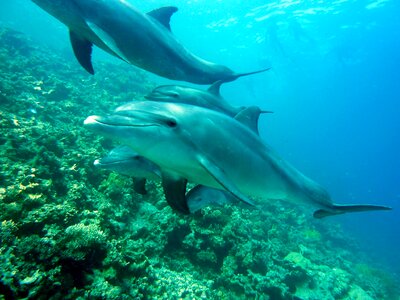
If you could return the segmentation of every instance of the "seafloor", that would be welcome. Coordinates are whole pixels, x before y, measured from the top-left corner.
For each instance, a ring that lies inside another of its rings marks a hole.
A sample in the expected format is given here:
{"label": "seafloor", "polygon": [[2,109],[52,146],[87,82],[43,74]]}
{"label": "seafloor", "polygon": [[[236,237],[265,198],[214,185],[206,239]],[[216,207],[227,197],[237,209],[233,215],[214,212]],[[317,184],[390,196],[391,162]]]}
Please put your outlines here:
{"label": "seafloor", "polygon": [[82,124],[87,115],[107,113],[120,104],[140,97],[154,87],[144,73],[126,64],[117,65],[108,63],[96,62],[97,75],[91,76],[84,72],[71,56],[67,59],[49,50],[34,44],[21,34],[0,27],[0,240],[0,299],[270,299],[399,299],[398,282],[389,274],[374,266],[353,240],[348,237],[332,222],[316,221],[300,209],[280,203],[267,204],[262,211],[239,206],[229,206],[204,209],[194,215],[183,216],[173,212],[164,199],[159,186],[155,183],[149,183],[150,195],[142,196],[134,193],[131,178],[94,168],[93,160],[102,156],[114,146],[112,142],[84,130]]}

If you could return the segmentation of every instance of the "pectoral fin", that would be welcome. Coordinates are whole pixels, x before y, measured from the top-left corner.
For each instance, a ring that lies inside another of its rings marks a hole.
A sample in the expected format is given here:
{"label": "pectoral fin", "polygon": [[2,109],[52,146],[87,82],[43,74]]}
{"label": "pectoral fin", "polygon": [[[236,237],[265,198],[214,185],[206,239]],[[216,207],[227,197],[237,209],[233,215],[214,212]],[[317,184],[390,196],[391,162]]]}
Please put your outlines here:
{"label": "pectoral fin", "polygon": [[313,216],[318,219],[330,216],[347,213],[356,212],[370,211],[379,210],[389,210],[393,209],[391,207],[375,205],[362,204],[358,205],[345,205],[335,204],[330,207],[326,209],[320,209],[314,212]]}
{"label": "pectoral fin", "polygon": [[92,48],[93,44],[89,41],[70,30],[70,39],[73,50],[74,53],[78,61],[83,68],[88,72],[93,75],[94,71],[91,60]]}
{"label": "pectoral fin", "polygon": [[146,178],[135,178],[134,181],[134,188],[135,192],[136,192],[142,195],[146,195],[147,193],[146,186]]}
{"label": "pectoral fin", "polygon": [[167,202],[173,209],[185,214],[190,214],[189,208],[187,204],[185,195],[186,191],[187,180],[181,177],[166,172],[162,172],[162,184]]}
{"label": "pectoral fin", "polygon": [[112,52],[115,55],[121,59],[129,63],[129,61],[125,55],[119,48],[116,42],[113,37],[109,35],[106,31],[92,22],[86,21],[86,23],[88,26],[96,35]]}
{"label": "pectoral fin", "polygon": [[255,205],[252,200],[251,200],[246,196],[240,192],[237,188],[229,179],[221,168],[220,168],[203,155],[198,155],[198,160],[201,165],[219,184],[226,189],[226,191],[233,195],[233,196],[246,203],[252,206],[256,206]]}

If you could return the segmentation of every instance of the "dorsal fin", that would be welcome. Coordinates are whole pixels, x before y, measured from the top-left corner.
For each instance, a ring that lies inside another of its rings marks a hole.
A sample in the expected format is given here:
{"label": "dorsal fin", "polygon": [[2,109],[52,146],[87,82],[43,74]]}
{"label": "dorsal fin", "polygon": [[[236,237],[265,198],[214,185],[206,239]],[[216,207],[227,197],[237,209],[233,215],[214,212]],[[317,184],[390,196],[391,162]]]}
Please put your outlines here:
{"label": "dorsal fin", "polygon": [[225,82],[224,81],[220,80],[215,82],[208,88],[208,92],[214,95],[214,96],[221,97],[220,94],[220,89],[221,85]]}
{"label": "dorsal fin", "polygon": [[162,7],[149,12],[147,14],[155,19],[163,25],[170,31],[171,31],[170,24],[170,19],[172,15],[176,12],[177,12],[178,8],[173,6],[168,6],[166,7]]}
{"label": "dorsal fin", "polygon": [[259,117],[261,113],[273,113],[270,111],[265,111],[261,110],[258,106],[250,106],[245,108],[236,115],[235,118],[236,120],[249,128],[258,135],[259,135],[258,127],[258,123]]}

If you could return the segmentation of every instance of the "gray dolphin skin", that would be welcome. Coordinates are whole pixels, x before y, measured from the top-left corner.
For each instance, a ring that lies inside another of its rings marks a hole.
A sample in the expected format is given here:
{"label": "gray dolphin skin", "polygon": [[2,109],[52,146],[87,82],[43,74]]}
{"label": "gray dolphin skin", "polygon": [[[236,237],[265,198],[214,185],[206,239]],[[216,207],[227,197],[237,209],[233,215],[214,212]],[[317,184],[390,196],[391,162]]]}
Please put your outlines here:
{"label": "gray dolphin skin", "polygon": [[268,145],[264,144],[256,133],[240,122],[224,114],[208,109],[192,105],[146,101],[137,101],[118,107],[111,116],[90,116],[83,122],[87,128],[102,135],[108,136],[125,144],[160,167],[162,174],[162,181],[166,198],[172,207],[184,213],[189,213],[184,193],[187,181],[226,191],[243,202],[254,205],[250,197],[261,200],[285,200],[300,204],[307,204],[317,209],[314,213],[314,217],[318,218],[350,212],[377,210],[390,210],[390,207],[374,205],[344,205],[334,204],[325,190],[321,186],[305,176],[276,154]]}
{"label": "gray dolphin skin", "polygon": [[115,56],[131,64],[158,75],[171,79],[185,81],[200,84],[211,84],[219,80],[227,82],[232,81],[238,77],[266,71],[262,70],[246,73],[236,73],[227,67],[203,60],[190,52],[177,41],[170,30],[170,17],[177,11],[177,7],[163,7],[145,14],[139,11],[124,0],[32,0],[33,2],[66,25],[69,29],[71,42],[75,55],[79,62],[89,73],[94,74],[93,67],[91,61],[92,46],[94,45]]}
{"label": "gray dolphin skin", "polygon": [[[161,172],[159,167],[150,161],[134,152],[129,146],[122,145],[109,152],[108,155],[100,159],[94,160],[94,165],[99,168],[110,170],[125,175],[135,177],[135,184],[134,188],[137,193],[144,195],[147,193],[145,186],[146,180],[161,181]],[[235,199],[227,193],[223,191],[199,185],[190,190],[185,196],[188,208],[190,213],[193,213],[207,206],[214,205],[223,205],[229,203],[235,202]]]}

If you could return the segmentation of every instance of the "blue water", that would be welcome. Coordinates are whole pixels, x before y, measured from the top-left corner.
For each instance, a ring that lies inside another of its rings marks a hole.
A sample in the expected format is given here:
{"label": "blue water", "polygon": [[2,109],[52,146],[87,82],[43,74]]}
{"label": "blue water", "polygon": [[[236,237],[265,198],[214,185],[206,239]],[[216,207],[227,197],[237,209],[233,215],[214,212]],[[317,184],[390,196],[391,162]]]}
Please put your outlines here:
{"label": "blue water", "polygon": [[[356,238],[362,247],[383,267],[400,275],[400,143],[400,19],[398,15],[400,4],[393,0],[362,1],[348,0],[326,1],[232,1],[159,1],[130,1],[141,10],[146,11],[165,5],[177,5],[180,11],[172,18],[171,27],[178,39],[191,51],[203,58],[227,65],[236,71],[249,71],[272,66],[271,72],[240,79],[223,86],[222,92],[225,98],[234,104],[246,105],[255,104],[276,113],[262,117],[260,126],[263,139],[300,170],[327,188],[337,203],[370,203],[390,205],[395,209],[391,212],[376,212],[339,216],[323,222],[342,223],[349,235]],[[0,24],[24,32],[36,42],[42,43],[60,53],[72,57],[66,27],[27,0],[0,2]],[[93,59],[112,59],[106,54],[96,51]],[[166,83],[171,81],[154,76],[159,83]]]}

